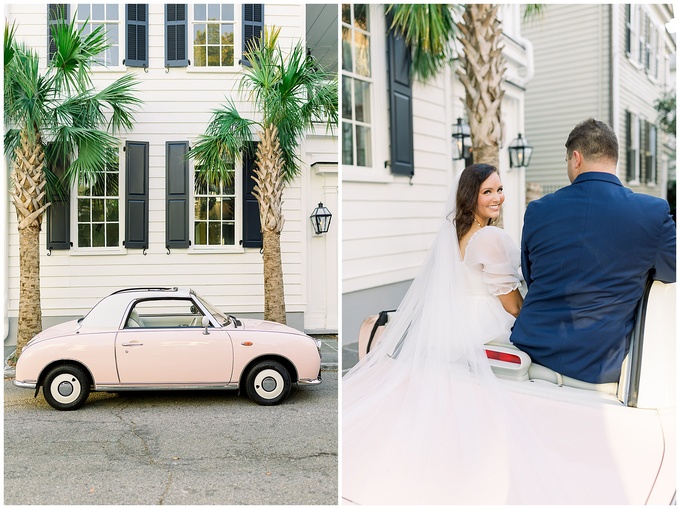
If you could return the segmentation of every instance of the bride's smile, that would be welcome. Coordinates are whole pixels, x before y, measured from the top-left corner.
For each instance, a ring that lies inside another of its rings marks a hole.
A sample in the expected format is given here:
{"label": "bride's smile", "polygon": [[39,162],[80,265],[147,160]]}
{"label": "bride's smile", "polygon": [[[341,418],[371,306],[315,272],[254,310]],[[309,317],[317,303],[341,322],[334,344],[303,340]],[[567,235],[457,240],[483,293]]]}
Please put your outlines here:
{"label": "bride's smile", "polygon": [[499,217],[502,205],[505,199],[503,188],[499,175],[494,172],[484,181],[480,187],[475,212],[476,219],[482,224],[488,224],[490,219],[494,219]]}

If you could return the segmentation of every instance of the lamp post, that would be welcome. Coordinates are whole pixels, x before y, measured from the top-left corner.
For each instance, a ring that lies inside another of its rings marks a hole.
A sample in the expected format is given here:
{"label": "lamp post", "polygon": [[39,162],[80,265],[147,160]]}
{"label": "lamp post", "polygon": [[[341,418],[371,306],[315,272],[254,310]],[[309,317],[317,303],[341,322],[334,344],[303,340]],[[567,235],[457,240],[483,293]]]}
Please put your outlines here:
{"label": "lamp post", "polygon": [[528,167],[533,151],[533,147],[527,143],[526,138],[523,138],[521,132],[516,139],[512,141],[512,142],[508,148],[510,157],[510,167]]}
{"label": "lamp post", "polygon": [[324,207],[322,202],[319,202],[318,206],[315,208],[310,216],[314,231],[315,235],[320,235],[328,232],[331,223],[332,215],[328,208]]}

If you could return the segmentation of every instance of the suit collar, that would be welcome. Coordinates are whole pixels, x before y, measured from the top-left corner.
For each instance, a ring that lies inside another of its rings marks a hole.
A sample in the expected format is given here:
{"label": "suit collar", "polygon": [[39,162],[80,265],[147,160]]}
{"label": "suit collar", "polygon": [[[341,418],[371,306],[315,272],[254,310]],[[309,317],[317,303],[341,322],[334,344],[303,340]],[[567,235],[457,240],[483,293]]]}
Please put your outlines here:
{"label": "suit collar", "polygon": [[582,173],[576,177],[572,184],[576,184],[587,181],[602,181],[612,183],[623,187],[621,182],[617,176],[610,173],[593,171]]}

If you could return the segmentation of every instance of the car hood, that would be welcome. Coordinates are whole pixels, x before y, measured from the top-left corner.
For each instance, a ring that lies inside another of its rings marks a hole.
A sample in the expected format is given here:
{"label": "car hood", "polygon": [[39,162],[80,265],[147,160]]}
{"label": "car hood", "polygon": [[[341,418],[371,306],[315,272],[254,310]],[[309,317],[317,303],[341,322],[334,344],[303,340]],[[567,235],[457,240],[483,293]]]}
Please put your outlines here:
{"label": "car hood", "polygon": [[256,319],[250,319],[238,318],[242,325],[236,328],[243,330],[274,332],[292,334],[302,336],[308,336],[300,331],[289,326],[275,322]]}
{"label": "car hood", "polygon": [[70,321],[55,325],[44,330],[31,339],[26,346],[27,347],[31,345],[44,340],[56,338],[72,334],[82,327],[78,320]]}

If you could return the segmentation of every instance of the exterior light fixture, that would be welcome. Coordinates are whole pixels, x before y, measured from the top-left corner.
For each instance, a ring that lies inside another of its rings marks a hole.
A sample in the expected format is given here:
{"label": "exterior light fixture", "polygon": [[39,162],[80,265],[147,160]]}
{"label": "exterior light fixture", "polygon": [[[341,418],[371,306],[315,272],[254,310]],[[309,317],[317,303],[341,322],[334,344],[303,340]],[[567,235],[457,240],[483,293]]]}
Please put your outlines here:
{"label": "exterior light fixture", "polygon": [[460,160],[468,158],[466,152],[470,151],[470,147],[465,144],[465,139],[470,137],[470,129],[469,125],[463,123],[462,118],[458,118],[457,123],[453,125],[452,132],[452,148],[453,146],[452,157],[453,160]]}
{"label": "exterior light fixture", "polygon": [[533,147],[527,143],[526,138],[523,138],[521,132],[516,139],[512,141],[512,142],[508,148],[510,157],[510,167],[528,167],[533,151]]}
{"label": "exterior light fixture", "polygon": [[328,232],[331,223],[332,215],[328,209],[329,208],[324,207],[323,203],[319,202],[318,207],[315,208],[310,216],[314,231],[316,235],[320,235]]}

